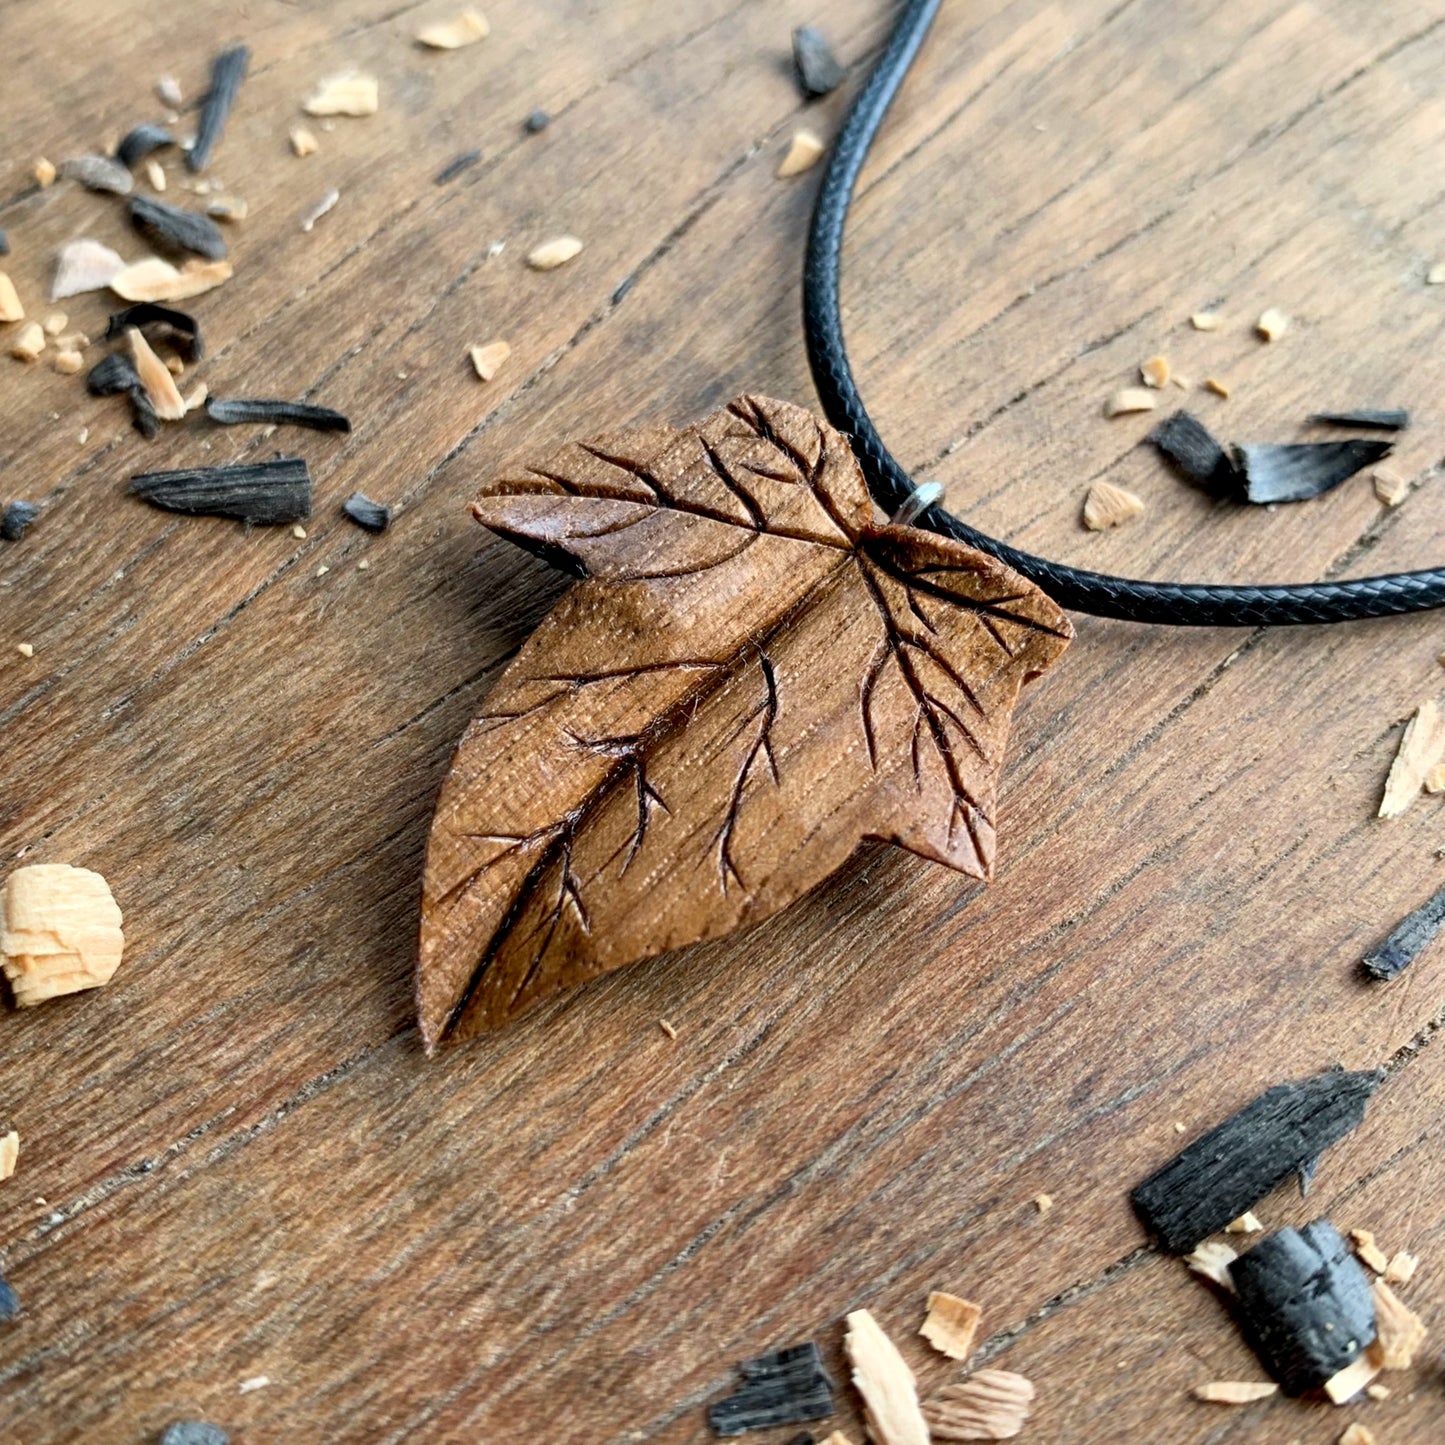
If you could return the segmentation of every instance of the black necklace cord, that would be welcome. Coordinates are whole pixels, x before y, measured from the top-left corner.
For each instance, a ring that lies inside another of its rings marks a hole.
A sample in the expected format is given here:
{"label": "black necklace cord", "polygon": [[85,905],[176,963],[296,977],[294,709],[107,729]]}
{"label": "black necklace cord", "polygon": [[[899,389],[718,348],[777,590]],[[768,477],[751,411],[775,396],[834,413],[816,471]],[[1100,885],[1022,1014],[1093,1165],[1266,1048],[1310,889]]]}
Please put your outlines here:
{"label": "black necklace cord", "polygon": [[[1064,608],[1141,623],[1202,626],[1247,626],[1336,622],[1438,608],[1445,604],[1445,568],[1337,582],[1248,586],[1161,583],[1107,575],[1050,562],[978,532],[936,504],[925,508],[915,523],[993,555],[1038,585]],[[851,439],[873,498],[891,516],[915,493],[913,480],[887,449],[867,413],[849,365],[840,316],[840,262],[843,233],[856,182],[884,116],[920,48],[942,0],[907,0],[879,61],[847,115],[826,168],[813,215],[804,268],[803,316],[808,358],[827,418]]]}

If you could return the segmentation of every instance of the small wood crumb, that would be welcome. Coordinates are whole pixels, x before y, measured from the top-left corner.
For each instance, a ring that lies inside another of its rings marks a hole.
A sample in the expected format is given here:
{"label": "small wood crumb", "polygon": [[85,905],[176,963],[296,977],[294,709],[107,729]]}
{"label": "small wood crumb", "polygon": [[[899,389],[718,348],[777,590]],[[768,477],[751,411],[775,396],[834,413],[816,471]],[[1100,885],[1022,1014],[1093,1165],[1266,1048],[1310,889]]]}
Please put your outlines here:
{"label": "small wood crumb", "polygon": [[1217,313],[1205,311],[1193,314],[1190,319],[1192,325],[1195,330],[1203,332],[1212,332],[1221,329],[1224,323],[1222,316]]}
{"label": "small wood crumb", "polygon": [[1354,1399],[1374,1380],[1381,1370],[1381,1364],[1367,1351],[1361,1353],[1356,1359],[1325,1382],[1323,1389],[1329,1399],[1336,1405],[1343,1405]]}
{"label": "small wood crumb", "polygon": [[1246,1212],[1228,1223],[1225,1228],[1225,1232],[1235,1234],[1243,1234],[1259,1232],[1263,1232],[1264,1226],[1257,1216],[1251,1210]]}
{"label": "small wood crumb", "polygon": [[1383,1370],[1409,1369],[1428,1332],[1421,1318],[1399,1299],[1383,1280],[1376,1280],[1373,1286],[1376,1308],[1377,1339],[1371,1347]]}
{"label": "small wood crumb", "polygon": [[505,340],[497,339],[484,345],[472,346],[469,350],[469,355],[477,376],[483,382],[490,381],[512,353],[510,346]]}
{"label": "small wood crumb", "polygon": [[1039,1193],[1032,1201],[1040,1215],[1044,1215],[1050,1212],[1055,1204],[1052,1198],[1048,1193]]}
{"label": "small wood crumb", "polygon": [[330,76],[322,80],[316,92],[304,103],[303,108],[307,114],[320,117],[341,115],[359,117],[375,114],[379,107],[379,85],[375,77],[358,73]]}
{"label": "small wood crumb", "polygon": [[1378,813],[1379,817],[1388,819],[1401,816],[1419,796],[1425,778],[1445,751],[1445,722],[1435,701],[1428,698],[1421,704],[1405,728],[1396,757],[1390,769]]}
{"label": "small wood crumb", "polygon": [[64,350],[70,350],[83,351],[91,344],[89,336],[82,332],[74,331],[58,337],[56,341],[57,348]]}
{"label": "small wood crumb", "polygon": [[175,109],[179,109],[184,104],[184,96],[178,80],[174,77],[167,75],[160,78],[156,84],[156,94],[163,103]]}
{"label": "small wood crumb", "polygon": [[26,658],[33,658],[35,654],[35,649],[32,643],[22,642],[17,645],[16,649],[19,654]]}
{"label": "small wood crumb", "polygon": [[357,571],[365,571],[370,569],[370,563],[369,559],[363,559],[358,562],[357,567]]}
{"label": "small wood crumb", "polygon": [[41,324],[34,322],[26,322],[12,338],[10,349],[11,356],[26,362],[34,362],[45,349],[46,339]]}
{"label": "small wood crumb", "polygon": [[1145,361],[1140,367],[1141,378],[1147,387],[1161,389],[1168,385],[1171,378],[1171,367],[1167,358],[1162,355],[1158,355]]}
{"label": "small wood crumb", "polygon": [[79,351],[66,349],[57,351],[52,363],[54,370],[61,374],[70,375],[77,374],[84,365],[84,359]]}
{"label": "small wood crumb", "polygon": [[1238,1256],[1233,1246],[1218,1241],[1202,1243],[1191,1253],[1183,1257],[1185,1263],[1191,1271],[1207,1278],[1222,1288],[1233,1293],[1234,1287],[1228,1267]]}
{"label": "small wood crumb", "polygon": [[153,158],[148,158],[145,162],[144,167],[149,184],[156,192],[165,192],[167,185],[167,179],[163,168],[159,162]]}
{"label": "small wood crumb", "polygon": [[895,1346],[868,1310],[857,1310],[846,1315],[847,1331],[844,1343],[845,1351],[852,1366],[852,1380],[863,1399],[870,1432],[877,1445],[929,1445],[929,1429],[920,1410],[914,1377]]}
{"label": "small wood crumb", "polygon": [[0,1181],[6,1180],[13,1176],[16,1166],[20,1143],[18,1131],[12,1130],[0,1137]]}
{"label": "small wood crumb", "polygon": [[789,148],[775,171],[776,178],[785,179],[802,173],[814,166],[824,153],[826,147],[820,138],[808,130],[794,131]]}
{"label": "small wood crumb", "polygon": [[292,526],[291,531],[292,536],[299,540],[305,540],[307,537],[307,531],[303,526],[298,523]]}
{"label": "small wood crumb", "polygon": [[1273,342],[1286,333],[1290,325],[1290,319],[1277,308],[1270,307],[1263,312],[1256,323],[1256,332],[1267,342]]}
{"label": "small wood crumb", "polygon": [[1370,1399],[1377,1401],[1382,1401],[1390,1397],[1391,1392],[1388,1386],[1378,1382],[1368,1385],[1365,1392]]}
{"label": "small wood crumb", "polygon": [[126,336],[135,369],[146,395],[160,418],[169,421],[179,421],[186,415],[186,405],[175,384],[174,376],[153,350],[142,332],[136,327],[127,327]]}
{"label": "small wood crumb", "polygon": [[1338,1445],[1377,1445],[1376,1438],[1368,1428],[1356,1422],[1349,1425],[1339,1438]]}
{"label": "small wood crumb", "polygon": [[1243,1381],[1224,1380],[1193,1386],[1191,1392],[1196,1399],[1205,1402],[1236,1405],[1249,1403],[1277,1394],[1279,1386],[1273,1382]]}
{"label": "small wood crumb", "polygon": [[1445,284],[1445,263],[1436,263],[1429,268],[1426,277],[1426,283],[1433,286]]}
{"label": "small wood crumb", "polygon": [[533,249],[526,258],[527,265],[535,270],[546,271],[560,267],[578,255],[583,248],[583,242],[574,236],[564,235],[542,243]]}
{"label": "small wood crumb", "polygon": [[966,1360],[970,1355],[982,1314],[981,1307],[973,1302],[946,1292],[933,1291],[927,1297],[927,1315],[918,1333],[940,1352],[955,1360]]}
{"label": "small wood crumb", "polygon": [[1191,380],[1184,376],[1177,373],[1173,373],[1170,379],[1172,385],[1181,390],[1186,391],[1190,390],[1193,384]]}
{"label": "small wood crumb", "polygon": [[[1407,1285],[1415,1275],[1419,1265],[1419,1258],[1406,1251],[1402,1250],[1396,1252],[1389,1260],[1383,1278],[1388,1285]],[[1445,781],[1442,786],[1431,791],[1445,791]]]}
{"label": "small wood crumb", "polygon": [[300,158],[305,158],[317,152],[319,148],[319,143],[313,132],[303,126],[294,126],[289,133],[289,142],[294,155]]}
{"label": "small wood crumb", "polygon": [[34,865],[12,872],[0,894],[0,966],[8,978],[16,1006],[33,1006],[48,999],[108,984],[120,962],[123,948],[122,917],[105,879],[99,873],[67,865]]}
{"label": "small wood crumb", "polygon": [[1026,1377],[1013,1372],[995,1369],[982,1369],[961,1382],[945,1387],[926,1408],[925,1417],[934,1440],[1007,1440],[1019,1435],[1029,1414],[1036,1394],[1034,1386]]}
{"label": "small wood crumb", "polygon": [[1367,1229],[1351,1229],[1350,1234],[1356,1256],[1370,1269],[1377,1274],[1383,1275],[1388,1267],[1388,1258],[1378,1245],[1373,1232]]}
{"label": "small wood crumb", "polygon": [[1122,389],[1109,398],[1105,406],[1105,415],[1109,417],[1154,410],[1157,406],[1158,399],[1152,390],[1141,387],[1131,387]]}
{"label": "small wood crumb", "polygon": [[1181,1135],[1186,1132],[1186,1127],[1184,1123],[1180,1121],[1174,1121],[1173,1128],[1175,1133]]}
{"label": "small wood crumb", "polygon": [[1146,509],[1143,500],[1134,493],[1106,481],[1093,483],[1086,495],[1083,506],[1082,520],[1085,527],[1093,531],[1100,531],[1120,526],[1137,518]]}
{"label": "small wood crumb", "polygon": [[271,1383],[269,1377],[265,1375],[258,1375],[242,1381],[238,1387],[238,1393],[245,1394],[264,1388]]}
{"label": "small wood crumb", "polygon": [[329,573],[330,567],[323,563],[317,570],[315,575],[319,578]]}
{"label": "small wood crumb", "polygon": [[1392,507],[1399,505],[1409,495],[1409,480],[1387,466],[1378,466],[1372,470],[1371,474],[1374,490],[1378,500],[1385,506]]}
{"label": "small wood crumb", "polygon": [[1231,395],[1231,387],[1227,382],[1217,377],[1211,376],[1205,379],[1203,383],[1204,389],[1224,399],[1228,399]]}
{"label": "small wood crumb", "polygon": [[86,427],[81,429],[77,436],[77,442],[81,445],[85,445],[89,437],[89,428]]}
{"label": "small wood crumb", "polygon": [[24,319],[24,309],[12,280],[5,272],[0,271],[0,322],[8,323]]}
{"label": "small wood crumb", "polygon": [[47,337],[54,338],[59,336],[66,329],[69,319],[66,313],[58,311],[47,314],[42,323],[42,327]]}
{"label": "small wood crumb", "polygon": [[303,218],[300,229],[305,233],[310,233],[316,222],[329,212],[340,201],[340,192],[336,189],[332,189],[315,204],[306,214]]}
{"label": "small wood crumb", "polygon": [[675,1041],[678,1037],[678,1030],[666,1019],[659,1019],[659,1026],[664,1034],[671,1040]]}
{"label": "small wood crumb", "polygon": [[415,36],[419,44],[434,49],[451,50],[474,44],[487,37],[490,32],[489,24],[483,15],[473,9],[466,9],[450,21],[438,23],[423,27]]}
{"label": "small wood crumb", "polygon": [[247,201],[243,197],[224,195],[211,197],[206,206],[206,214],[215,219],[232,223],[238,223],[246,219],[249,209]]}
{"label": "small wood crumb", "polygon": [[37,185],[41,188],[47,188],[54,183],[57,175],[57,168],[43,156],[35,162],[32,168],[32,176]]}

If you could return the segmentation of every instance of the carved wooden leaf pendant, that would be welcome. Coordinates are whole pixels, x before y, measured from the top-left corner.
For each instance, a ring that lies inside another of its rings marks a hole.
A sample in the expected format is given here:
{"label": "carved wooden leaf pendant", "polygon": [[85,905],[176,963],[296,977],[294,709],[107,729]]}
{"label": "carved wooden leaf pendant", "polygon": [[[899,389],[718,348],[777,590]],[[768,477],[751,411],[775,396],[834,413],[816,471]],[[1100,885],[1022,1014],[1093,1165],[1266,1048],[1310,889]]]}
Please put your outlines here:
{"label": "carved wooden leaf pendant", "polygon": [[996,782],[1019,686],[1051,664],[1073,634],[1064,614],[1038,589],[987,555],[917,529],[879,524],[848,441],[798,406],[749,395],[691,427],[636,430],[566,447],[543,463],[487,484],[471,510],[490,529],[582,575],[517,653],[462,739],[439,798],[426,860],[418,983],[419,1016],[426,1047],[500,1025],[544,997],[612,969],[753,923],[784,907],[836,870],[864,838],[881,838],[977,878],[992,871]]}

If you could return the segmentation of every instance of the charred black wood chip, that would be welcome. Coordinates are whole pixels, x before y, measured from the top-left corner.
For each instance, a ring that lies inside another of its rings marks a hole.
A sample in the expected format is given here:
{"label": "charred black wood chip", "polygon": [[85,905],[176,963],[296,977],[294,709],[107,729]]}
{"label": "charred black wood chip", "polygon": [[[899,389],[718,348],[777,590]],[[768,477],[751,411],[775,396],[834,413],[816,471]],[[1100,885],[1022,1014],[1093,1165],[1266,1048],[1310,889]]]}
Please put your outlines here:
{"label": "charred black wood chip", "polygon": [[229,1445],[229,1435],[220,1427],[206,1422],[182,1421],[169,1425],[160,1437],[159,1445]]}
{"label": "charred black wood chip", "polygon": [[817,1343],[809,1342],[740,1362],[737,1367],[744,1384],[737,1392],[712,1405],[708,1413],[713,1430],[720,1436],[739,1435],[751,1430],[824,1418],[833,1413],[832,1381],[824,1369]]}
{"label": "charred black wood chip", "polygon": [[798,80],[804,95],[811,98],[825,96],[838,87],[847,73],[835,56],[828,42],[819,29],[811,25],[795,28],[792,36],[793,58]]}
{"label": "charred black wood chip", "polygon": [[118,353],[113,353],[100,360],[87,374],[86,385],[92,395],[103,396],[129,392],[140,387],[140,379],[128,357]]}
{"label": "charred black wood chip", "polygon": [[152,124],[142,124],[132,129],[120,142],[115,153],[117,161],[132,170],[137,163],[157,150],[175,144],[175,137],[166,127]]}
{"label": "charred black wood chip", "polygon": [[6,1322],[13,1321],[18,1315],[20,1311],[20,1304],[18,1298],[3,1276],[0,1276],[0,1322]]}
{"label": "charred black wood chip", "polygon": [[529,134],[536,134],[546,129],[550,123],[551,117],[545,110],[537,109],[528,114],[524,122],[524,130]]}
{"label": "charred black wood chip", "polygon": [[214,422],[224,425],[259,423],[294,425],[322,431],[350,432],[351,424],[345,415],[332,409],[309,404],[266,399],[215,399],[206,401],[207,416]]}
{"label": "charred black wood chip", "polygon": [[481,150],[473,150],[458,155],[437,173],[433,181],[438,185],[445,185],[481,160],[482,154]]}
{"label": "charred black wood chip", "polygon": [[1304,500],[1319,496],[1391,453],[1394,443],[1382,440],[1354,439],[1336,442],[1283,444],[1243,444],[1235,446],[1236,465],[1243,478],[1245,499],[1255,504]]}
{"label": "charred black wood chip", "polygon": [[3,229],[0,229],[0,255],[7,255],[11,252],[7,234]]}
{"label": "charred black wood chip", "polygon": [[1235,495],[1239,489],[1240,481],[1230,456],[1204,424],[1188,411],[1179,410],[1160,423],[1149,434],[1148,439],[1189,479],[1220,495]]}
{"label": "charred black wood chip", "polygon": [[1398,431],[1408,428],[1411,414],[1405,408],[1395,409],[1364,409],[1336,412],[1324,412],[1311,415],[1308,420],[1315,423],[1358,428]]}
{"label": "charred black wood chip", "polygon": [[127,328],[134,327],[146,332],[159,331],[183,357],[193,362],[203,359],[204,346],[198,322],[189,314],[159,303],[142,302],[111,314],[105,334],[107,340],[123,337]]}
{"label": "charred black wood chip", "polygon": [[13,501],[0,508],[0,539],[7,541],[19,541],[40,513],[40,507],[36,504],[23,501]]}
{"label": "charred black wood chip", "polygon": [[311,478],[304,458],[283,458],[264,462],[148,473],[133,477],[130,491],[159,508],[188,514],[218,516],[261,525],[289,524],[309,517],[311,510]]}
{"label": "charred black wood chip", "polygon": [[1318,1387],[1354,1361],[1376,1337],[1375,1306],[1370,1280],[1331,1221],[1319,1218],[1299,1230],[1288,1228],[1272,1234],[1228,1265],[1236,1293],[1236,1311],[1243,1331],[1265,1367],[1288,1395],[1299,1395]]}
{"label": "charred black wood chip", "polygon": [[1383,982],[1391,980],[1411,964],[1436,937],[1445,921],[1445,889],[1442,889],[1402,920],[1380,946],[1371,951],[1362,961],[1363,970],[1372,979]]}
{"label": "charred black wood chip", "polygon": [[363,494],[356,492],[348,497],[342,506],[343,513],[359,526],[368,531],[378,533],[385,531],[391,520],[391,507],[374,502]]}
{"label": "charred black wood chip", "polygon": [[1182,1255],[1253,1207],[1267,1193],[1361,1123],[1367,1102],[1384,1077],[1382,1071],[1349,1072],[1332,1068],[1304,1080],[1274,1086],[1186,1148],[1132,1191],[1131,1200],[1142,1221],[1167,1252]]}
{"label": "charred black wood chip", "polygon": [[194,173],[200,173],[207,167],[212,151],[221,138],[227,119],[247,70],[250,54],[246,46],[238,46],[220,53],[213,62],[210,87],[203,104],[195,140],[187,156],[187,166]]}
{"label": "charred black wood chip", "polygon": [[129,392],[132,414],[132,426],[147,440],[153,440],[160,430],[160,419],[150,398],[142,386],[137,386]]}
{"label": "charred black wood chip", "polygon": [[214,221],[202,214],[185,210],[147,196],[135,196],[128,202],[128,213],[133,224],[159,247],[173,251],[187,251],[215,261],[227,255],[227,245]]}

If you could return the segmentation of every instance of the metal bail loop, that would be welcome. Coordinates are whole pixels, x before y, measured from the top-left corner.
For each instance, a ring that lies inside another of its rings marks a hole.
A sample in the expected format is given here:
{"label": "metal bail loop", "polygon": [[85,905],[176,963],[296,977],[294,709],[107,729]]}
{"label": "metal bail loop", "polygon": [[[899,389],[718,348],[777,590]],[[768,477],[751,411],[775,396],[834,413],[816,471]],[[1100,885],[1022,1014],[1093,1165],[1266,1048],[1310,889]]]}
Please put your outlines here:
{"label": "metal bail loop", "polygon": [[897,510],[890,519],[890,525],[903,526],[911,524],[928,509],[944,497],[945,488],[935,480],[916,485],[913,491]]}

